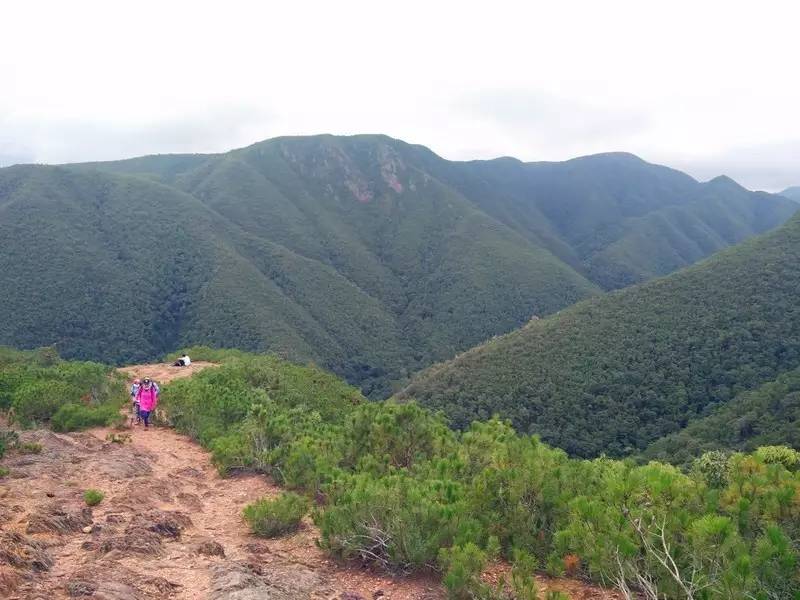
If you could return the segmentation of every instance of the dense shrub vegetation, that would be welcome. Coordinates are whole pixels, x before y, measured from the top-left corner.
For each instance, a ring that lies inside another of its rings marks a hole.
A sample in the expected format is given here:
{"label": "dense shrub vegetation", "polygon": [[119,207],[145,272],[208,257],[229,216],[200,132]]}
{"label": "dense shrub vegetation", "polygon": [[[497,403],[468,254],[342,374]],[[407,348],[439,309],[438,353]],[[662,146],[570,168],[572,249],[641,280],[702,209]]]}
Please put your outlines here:
{"label": "dense shrub vegetation", "polygon": [[156,156],[117,162],[60,167],[33,165],[0,168],[0,343],[29,347],[56,343],[66,357],[107,362],[142,362],[194,343],[278,353],[294,360],[315,362],[346,378],[371,398],[389,396],[411,373],[525,323],[533,314],[546,315],[599,292],[667,273],[783,222],[798,206],[785,198],[749,192],[724,179],[701,185],[687,175],[622,154],[599,155],[558,163],[524,163],[509,159],[460,163],[444,160],[428,150],[382,136],[319,137],[274,139],[222,155]]}
{"label": "dense shrub vegetation", "polygon": [[[776,231],[720,253],[698,265],[654,281],[586,301],[488,343],[421,374],[401,395],[446,413],[457,427],[467,427],[474,418],[486,419],[497,413],[510,419],[519,430],[542,435],[542,439],[578,456],[629,455],[645,449],[652,442],[714,412],[741,394],[800,366],[800,217],[795,217]],[[796,440],[796,434],[781,440],[744,422],[733,435],[736,446],[747,448],[746,439],[769,444]],[[787,416],[796,413],[796,395],[783,397],[787,404],[777,412]],[[736,410],[744,415],[750,402],[746,397]],[[765,402],[759,400],[765,425],[769,424]],[[723,430],[716,433],[720,438],[731,434]]]}
{"label": "dense shrub vegetation", "polygon": [[402,572],[440,568],[453,598],[488,597],[493,593],[477,577],[486,561],[500,555],[514,563],[510,584],[522,598],[534,598],[530,572],[534,565],[554,573],[568,573],[634,590],[650,589],[659,598],[796,598],[800,591],[798,560],[800,553],[800,477],[796,451],[770,446],[749,453],[708,453],[685,470],[655,462],[643,465],[606,458],[579,461],[533,437],[517,434],[508,423],[496,419],[474,423],[461,432],[446,428],[442,417],[411,403],[365,403],[359,392],[316,368],[299,367],[268,356],[233,356],[222,366],[167,385],[162,400],[176,427],[210,447],[222,471],[245,468],[265,473],[297,492],[318,500],[314,515],[321,532],[321,545],[334,555]]}
{"label": "dense shrub vegetation", "polygon": [[254,534],[268,538],[277,537],[293,531],[299,528],[302,518],[309,512],[310,504],[307,498],[292,492],[287,492],[274,499],[263,498],[245,507],[243,515]]}
{"label": "dense shrub vegetation", "polygon": [[[35,351],[22,352],[0,347],[0,411],[7,413],[10,423],[23,427],[32,427],[48,424],[57,431],[69,431],[110,424],[119,419],[119,408],[126,398],[122,381],[112,371],[112,367],[90,362],[62,361],[52,349],[46,348]],[[3,444],[0,434],[0,455]]]}

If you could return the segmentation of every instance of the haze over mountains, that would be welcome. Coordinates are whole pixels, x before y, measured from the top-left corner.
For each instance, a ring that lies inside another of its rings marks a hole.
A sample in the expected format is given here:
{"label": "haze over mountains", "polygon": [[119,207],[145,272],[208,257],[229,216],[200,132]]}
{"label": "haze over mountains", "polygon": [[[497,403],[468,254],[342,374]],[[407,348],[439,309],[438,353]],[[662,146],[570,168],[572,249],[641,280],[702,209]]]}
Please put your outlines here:
{"label": "haze over mountains", "polygon": [[373,397],[385,396],[413,372],[523,324],[533,315],[545,316],[601,292],[664,275],[783,223],[799,207],[782,196],[747,191],[726,177],[700,183],[680,172],[621,153],[590,156],[559,163],[523,163],[511,158],[466,162],[446,161],[427,149],[382,136],[316,136],[270,140],[224,154],[151,156],[123,161],[62,166],[17,166],[0,170],[0,343],[23,347],[56,344],[64,356],[124,362],[146,360],[191,343],[274,351],[297,360],[312,360],[342,375]]}

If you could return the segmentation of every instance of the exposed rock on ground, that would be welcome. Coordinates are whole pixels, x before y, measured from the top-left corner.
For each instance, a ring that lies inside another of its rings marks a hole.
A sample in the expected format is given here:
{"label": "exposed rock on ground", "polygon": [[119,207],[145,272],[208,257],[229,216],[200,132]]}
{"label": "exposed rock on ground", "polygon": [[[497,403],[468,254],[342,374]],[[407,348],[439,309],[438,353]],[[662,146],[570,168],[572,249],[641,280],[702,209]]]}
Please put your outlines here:
{"label": "exposed rock on ground", "polygon": [[26,530],[27,534],[42,533],[51,533],[63,534],[81,531],[84,527],[92,525],[92,510],[88,508],[69,509],[61,506],[56,502],[48,506],[37,509],[30,515]]}
{"label": "exposed rock on ground", "polygon": [[192,524],[190,519],[186,514],[176,511],[151,510],[144,513],[137,514],[134,516],[126,530],[126,534],[135,534],[148,531],[152,532],[161,537],[179,539],[182,531]]}
{"label": "exposed rock on ground", "polygon": [[47,549],[48,545],[16,532],[0,531],[0,565],[6,565],[17,568],[23,571],[32,571],[37,572],[46,571],[52,567],[53,560]]}
{"label": "exposed rock on ground", "polygon": [[209,556],[215,556],[224,557],[225,555],[224,549],[222,545],[212,540],[205,540],[197,544],[196,549],[197,553]]}
{"label": "exposed rock on ground", "polygon": [[268,569],[260,569],[252,565],[229,562],[215,566],[212,572],[212,589],[209,597],[213,600],[302,600],[314,597],[325,597],[329,591],[321,574],[301,566],[293,565]]}

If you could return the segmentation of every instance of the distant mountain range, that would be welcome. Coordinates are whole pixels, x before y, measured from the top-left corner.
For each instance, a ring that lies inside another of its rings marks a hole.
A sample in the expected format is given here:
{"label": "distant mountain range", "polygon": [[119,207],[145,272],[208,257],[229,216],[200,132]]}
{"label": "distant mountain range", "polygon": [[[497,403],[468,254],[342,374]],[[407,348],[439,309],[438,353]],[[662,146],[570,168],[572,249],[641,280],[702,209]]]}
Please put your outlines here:
{"label": "distant mountain range", "polygon": [[[696,451],[717,447],[748,448],[754,444],[799,442],[796,435],[786,435],[800,425],[797,370],[800,364],[800,218],[799,214],[777,230],[721,252],[707,260],[663,278],[593,298],[493,340],[418,375],[398,397],[414,398],[449,415],[457,426],[496,414],[512,419],[517,428],[540,434],[543,439],[581,457],[605,453],[622,456],[641,452],[662,437],[687,429],[647,450],[652,457],[682,460]],[[750,394],[743,393],[775,380],[772,384]]]}
{"label": "distant mountain range", "polygon": [[800,203],[800,186],[793,186],[795,187],[790,187],[780,192],[780,195]]}
{"label": "distant mountain range", "polygon": [[223,154],[150,156],[121,161],[61,166],[25,165],[0,169],[0,343],[23,347],[56,344],[64,356],[128,362],[146,360],[191,343],[277,352],[295,360],[316,362],[347,378],[373,397],[386,396],[414,372],[527,322],[532,315],[544,316],[605,291],[663,275],[783,223],[799,207],[782,196],[750,192],[725,177],[701,184],[681,172],[651,164],[629,154],[605,154],[556,163],[524,163],[510,158],[467,162],[447,161],[425,148],[378,135],[338,137],[326,136],[273,139]]}

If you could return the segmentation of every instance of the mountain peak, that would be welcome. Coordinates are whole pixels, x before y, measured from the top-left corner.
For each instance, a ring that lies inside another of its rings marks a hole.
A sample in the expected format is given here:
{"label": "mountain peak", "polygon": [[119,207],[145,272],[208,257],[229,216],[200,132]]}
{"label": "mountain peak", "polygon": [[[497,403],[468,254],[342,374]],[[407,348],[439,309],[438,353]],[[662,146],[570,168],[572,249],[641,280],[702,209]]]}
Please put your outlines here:
{"label": "mountain peak", "polygon": [[726,175],[720,175],[706,182],[706,185],[722,188],[730,190],[741,191],[746,191],[746,189],[730,177]]}
{"label": "mountain peak", "polygon": [[618,151],[610,152],[599,153],[581,156],[571,159],[565,162],[589,161],[609,163],[620,164],[629,163],[634,164],[647,164],[645,160],[630,152]]}

